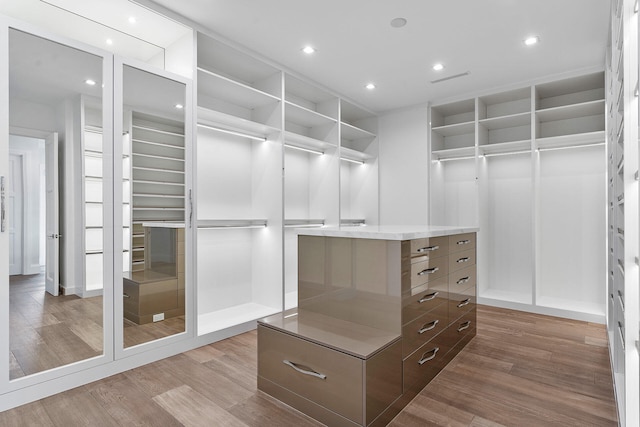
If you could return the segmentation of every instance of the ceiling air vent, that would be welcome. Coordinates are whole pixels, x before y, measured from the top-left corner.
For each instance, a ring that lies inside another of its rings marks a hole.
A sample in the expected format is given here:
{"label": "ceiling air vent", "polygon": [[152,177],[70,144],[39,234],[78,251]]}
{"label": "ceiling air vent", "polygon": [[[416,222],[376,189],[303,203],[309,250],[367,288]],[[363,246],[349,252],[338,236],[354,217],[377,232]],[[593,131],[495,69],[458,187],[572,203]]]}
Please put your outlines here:
{"label": "ceiling air vent", "polygon": [[432,84],[438,83],[461,77],[463,77],[468,75],[471,73],[468,71],[463,73],[462,73],[445,77],[443,78],[431,81]]}

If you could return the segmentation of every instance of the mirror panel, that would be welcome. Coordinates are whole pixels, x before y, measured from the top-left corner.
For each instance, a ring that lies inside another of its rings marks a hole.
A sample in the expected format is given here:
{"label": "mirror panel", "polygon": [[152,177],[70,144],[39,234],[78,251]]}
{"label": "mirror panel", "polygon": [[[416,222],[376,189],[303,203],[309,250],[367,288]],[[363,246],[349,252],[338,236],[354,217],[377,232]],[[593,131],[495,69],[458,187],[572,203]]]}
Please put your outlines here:
{"label": "mirror panel", "polygon": [[123,65],[123,153],[122,157],[123,255],[123,346],[127,348],[180,333],[185,332],[185,239],[185,122],[186,84],[128,65]]}
{"label": "mirror panel", "polygon": [[87,52],[14,29],[9,29],[9,169],[7,185],[10,190],[8,217],[10,229],[9,325],[10,379],[13,380],[104,354],[104,304],[103,299],[105,262],[103,225],[105,217],[103,194],[110,194],[110,184],[102,181],[103,171],[112,168],[107,159],[95,153],[101,152],[104,143],[101,130],[103,106],[102,91],[104,58]]}

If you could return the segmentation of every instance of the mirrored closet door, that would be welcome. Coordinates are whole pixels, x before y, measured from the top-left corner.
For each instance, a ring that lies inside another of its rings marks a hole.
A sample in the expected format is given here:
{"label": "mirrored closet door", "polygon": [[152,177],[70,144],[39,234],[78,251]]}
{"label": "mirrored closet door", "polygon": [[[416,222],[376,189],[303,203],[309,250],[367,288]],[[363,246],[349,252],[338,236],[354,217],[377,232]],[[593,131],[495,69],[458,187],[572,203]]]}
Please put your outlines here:
{"label": "mirrored closet door", "polygon": [[8,117],[1,117],[3,138],[0,148],[0,183],[2,187],[2,221],[0,239],[2,286],[3,340],[7,342],[9,376],[15,387],[80,369],[78,362],[102,363],[112,352],[109,327],[111,309],[113,259],[112,246],[112,160],[106,153],[111,152],[111,97],[103,95],[111,86],[111,56],[82,45],[57,41],[3,25],[2,40],[8,40],[8,52],[2,52],[8,59],[8,97],[2,97],[2,105],[8,105]]}
{"label": "mirrored closet door", "polygon": [[189,160],[190,120],[190,87],[187,81],[177,76],[154,69],[143,63],[123,62],[116,60],[117,73],[115,91],[116,105],[122,109],[115,114],[121,121],[116,124],[116,168],[121,184],[116,187],[117,200],[121,201],[121,214],[116,221],[123,232],[116,237],[116,246],[122,249],[121,280],[116,277],[116,295],[122,295],[122,299],[116,301],[116,318],[122,317],[122,337],[116,336],[116,347],[120,341],[124,349],[138,348],[142,344],[174,338],[185,338],[187,329],[187,297],[185,276],[186,242],[189,226]]}

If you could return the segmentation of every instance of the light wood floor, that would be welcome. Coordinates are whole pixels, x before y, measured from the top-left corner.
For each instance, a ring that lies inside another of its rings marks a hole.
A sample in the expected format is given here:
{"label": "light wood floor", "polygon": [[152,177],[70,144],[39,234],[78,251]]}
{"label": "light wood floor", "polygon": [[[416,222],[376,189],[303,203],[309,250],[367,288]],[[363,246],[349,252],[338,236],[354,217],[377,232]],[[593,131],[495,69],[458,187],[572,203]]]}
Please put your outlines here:
{"label": "light wood floor", "polygon": [[[478,307],[478,334],[466,347],[389,425],[397,427],[412,426],[599,426],[616,426],[617,422],[604,326],[483,306]],[[256,390],[256,335],[253,331],[132,370],[0,414],[0,426],[145,426],[315,426],[319,424],[300,413]]]}
{"label": "light wood floor", "polygon": [[[10,378],[15,379],[103,354],[103,297],[81,298],[75,295],[53,297],[45,291],[44,274],[35,275],[10,276]],[[124,346],[129,347],[185,331],[185,320],[183,315],[159,322],[140,325],[124,319]]]}

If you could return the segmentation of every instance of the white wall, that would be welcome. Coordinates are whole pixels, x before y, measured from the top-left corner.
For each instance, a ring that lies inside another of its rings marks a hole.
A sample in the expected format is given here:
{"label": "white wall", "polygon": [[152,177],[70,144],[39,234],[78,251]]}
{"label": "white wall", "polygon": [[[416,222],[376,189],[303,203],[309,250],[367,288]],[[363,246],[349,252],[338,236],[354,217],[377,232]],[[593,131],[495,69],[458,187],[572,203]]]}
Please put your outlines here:
{"label": "white wall", "polygon": [[421,106],[413,109],[391,112],[380,117],[378,134],[379,142],[380,219],[380,225],[392,225],[396,224],[411,225],[428,225],[428,170],[427,166],[428,156],[428,106]]}

